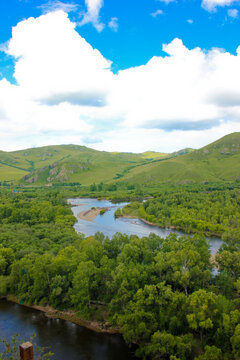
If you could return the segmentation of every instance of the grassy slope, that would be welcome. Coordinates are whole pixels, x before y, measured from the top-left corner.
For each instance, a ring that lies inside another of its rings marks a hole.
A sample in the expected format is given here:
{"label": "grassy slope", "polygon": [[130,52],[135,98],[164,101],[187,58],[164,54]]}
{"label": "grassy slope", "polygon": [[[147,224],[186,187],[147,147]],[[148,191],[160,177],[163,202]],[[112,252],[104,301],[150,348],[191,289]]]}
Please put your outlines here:
{"label": "grassy slope", "polygon": [[113,182],[114,178],[118,178],[132,167],[147,162],[140,154],[122,153],[112,153],[97,151],[83,146],[71,145],[61,145],[59,146],[51,146],[17,151],[10,153],[0,152],[0,161],[1,171],[0,180],[19,180],[24,176],[30,174],[31,176],[24,182],[31,182],[34,177],[35,183],[45,183],[61,181],[72,182],[79,182],[83,184],[90,184],[94,182]]}
{"label": "grassy slope", "polygon": [[[56,147],[61,154],[63,149],[66,153],[64,158],[59,159],[59,163],[54,166],[52,170],[47,169],[39,174],[37,170],[36,175],[40,177],[38,181],[45,182],[65,181],[78,182],[84,184],[90,184],[94,182],[112,182],[117,177],[126,169],[130,167],[143,162],[143,160],[137,155],[125,153],[113,154],[105,152],[101,152],[83,147],[73,146]],[[50,164],[53,164],[52,160]]]}
{"label": "grassy slope", "polygon": [[170,155],[166,153],[162,153],[151,151],[147,151],[145,152],[140,154],[141,157],[146,160],[153,160],[165,158],[169,156]]}
{"label": "grassy slope", "polygon": [[234,133],[224,137],[209,145],[199,150],[177,157],[164,161],[160,161],[133,169],[125,178],[125,180],[131,183],[151,183],[156,184],[160,182],[185,182],[192,181],[197,182],[223,180],[233,180],[240,179],[240,133]]}
{"label": "grassy slope", "polygon": [[116,181],[125,181],[131,184],[149,184],[154,185],[164,182],[176,183],[230,180],[240,179],[240,133],[233,133],[199,150],[185,149],[172,154],[167,154],[152,152],[149,151],[141,154],[123,153],[110,153],[102,151],[97,151],[83,146],[71,145],[49,146],[18,151],[8,153],[4,152],[0,152],[0,181],[6,180],[11,181],[19,181],[26,175],[30,175],[23,181],[26,183],[33,182],[37,184],[42,184],[56,182],[77,182],[88,185],[94,182],[98,183],[102,182],[109,183]]}
{"label": "grassy slope", "polygon": [[0,164],[0,182],[6,181],[13,182],[14,182],[26,175],[27,172],[26,172],[22,170]]}

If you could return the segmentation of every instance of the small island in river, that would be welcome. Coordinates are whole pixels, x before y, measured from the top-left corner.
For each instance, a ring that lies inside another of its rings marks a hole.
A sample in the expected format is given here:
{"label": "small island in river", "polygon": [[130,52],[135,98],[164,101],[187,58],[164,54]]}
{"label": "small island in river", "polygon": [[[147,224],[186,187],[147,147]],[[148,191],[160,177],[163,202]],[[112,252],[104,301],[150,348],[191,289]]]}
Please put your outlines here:
{"label": "small island in river", "polygon": [[95,208],[95,207],[90,209],[82,211],[83,212],[78,213],[77,217],[83,220],[89,221],[93,221],[99,214],[101,215],[105,213],[108,209],[107,207],[99,207]]}

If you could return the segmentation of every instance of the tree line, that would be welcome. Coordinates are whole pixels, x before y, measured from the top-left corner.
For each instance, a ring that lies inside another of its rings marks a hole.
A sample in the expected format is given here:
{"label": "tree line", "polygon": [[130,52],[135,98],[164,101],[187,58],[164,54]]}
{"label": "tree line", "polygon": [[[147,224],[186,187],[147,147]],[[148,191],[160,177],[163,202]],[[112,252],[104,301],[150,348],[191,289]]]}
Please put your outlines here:
{"label": "tree line", "polygon": [[206,190],[201,192],[181,190],[180,189],[170,192],[163,192],[153,199],[149,199],[144,202],[134,202],[124,207],[123,212],[128,215],[134,215],[156,224],[162,227],[173,227],[188,233],[204,233],[207,235],[217,236],[221,237],[224,232],[240,228],[240,189],[216,191],[207,192]]}

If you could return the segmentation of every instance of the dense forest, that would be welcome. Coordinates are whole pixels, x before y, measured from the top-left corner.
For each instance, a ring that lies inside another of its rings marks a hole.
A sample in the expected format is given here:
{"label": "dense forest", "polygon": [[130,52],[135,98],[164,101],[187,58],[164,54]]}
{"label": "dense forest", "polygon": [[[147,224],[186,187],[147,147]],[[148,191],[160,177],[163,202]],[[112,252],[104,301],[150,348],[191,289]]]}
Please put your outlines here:
{"label": "dense forest", "polygon": [[122,214],[118,210],[116,215],[120,216],[124,214],[136,216],[163,227],[173,227],[178,230],[182,230],[187,233],[202,232],[208,235],[215,235],[220,237],[225,232],[230,230],[239,229],[240,225],[240,189],[229,189],[214,191],[209,191],[206,188],[198,191],[194,189],[186,191],[175,189],[171,192],[165,191],[153,199],[149,199],[144,202],[133,202],[125,207]]}
{"label": "dense forest", "polygon": [[[175,218],[179,217],[179,210],[184,216],[188,208],[191,216],[197,222],[204,214],[206,222],[219,224],[223,219],[224,232],[222,236],[223,244],[214,261],[211,257],[209,245],[201,234],[178,237],[173,234],[164,239],[152,234],[148,237],[139,238],[118,233],[111,239],[99,233],[87,238],[82,234],[77,234],[73,228],[75,220],[65,198],[72,192],[43,188],[23,189],[17,193],[1,187],[0,220],[0,296],[14,296],[20,303],[50,305],[58,310],[70,309],[75,311],[76,315],[84,319],[96,319],[101,323],[117,329],[122,333],[126,342],[130,344],[138,344],[137,355],[143,358],[181,360],[188,359],[203,360],[240,359],[240,232],[237,228],[239,221],[239,190],[227,190],[202,193],[187,191],[165,194],[155,199],[150,199],[139,205],[146,213],[159,219],[165,210],[170,209],[169,214],[165,214],[167,219],[173,217],[173,211],[175,206]],[[192,211],[186,205],[191,202]],[[164,206],[164,201],[168,201],[168,207]]]}

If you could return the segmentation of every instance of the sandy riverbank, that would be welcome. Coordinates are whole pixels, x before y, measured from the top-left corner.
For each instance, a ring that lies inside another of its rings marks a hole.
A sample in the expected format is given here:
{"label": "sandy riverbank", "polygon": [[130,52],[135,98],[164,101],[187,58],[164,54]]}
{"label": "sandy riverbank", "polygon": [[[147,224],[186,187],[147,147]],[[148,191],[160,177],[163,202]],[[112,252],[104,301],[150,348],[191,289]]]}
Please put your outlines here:
{"label": "sandy riverbank", "polygon": [[96,207],[98,208],[88,209],[90,210],[85,210],[81,212],[77,215],[77,217],[83,220],[89,221],[93,221],[97,216],[98,215],[100,214],[101,210],[103,210],[107,211],[109,209],[106,207]]}

